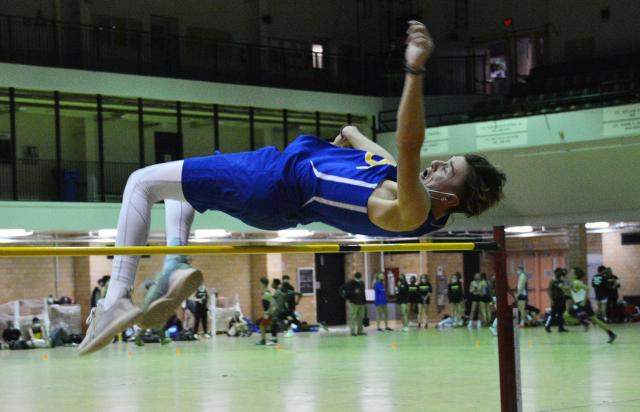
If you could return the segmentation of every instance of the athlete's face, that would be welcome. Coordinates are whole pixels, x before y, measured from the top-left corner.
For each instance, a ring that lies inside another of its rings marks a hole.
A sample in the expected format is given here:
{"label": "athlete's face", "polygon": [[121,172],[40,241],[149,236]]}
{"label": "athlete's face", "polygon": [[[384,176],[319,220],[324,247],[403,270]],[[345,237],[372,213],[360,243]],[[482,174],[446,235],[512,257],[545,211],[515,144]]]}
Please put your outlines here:
{"label": "athlete's face", "polygon": [[[468,165],[463,156],[453,156],[446,161],[436,160],[432,161],[430,166],[421,172],[420,179],[424,187],[428,189],[448,194],[453,194],[457,196],[447,196],[444,200],[452,207],[456,206],[460,201],[457,197],[461,191],[468,169]],[[440,194],[435,194],[432,196],[440,197]]]}

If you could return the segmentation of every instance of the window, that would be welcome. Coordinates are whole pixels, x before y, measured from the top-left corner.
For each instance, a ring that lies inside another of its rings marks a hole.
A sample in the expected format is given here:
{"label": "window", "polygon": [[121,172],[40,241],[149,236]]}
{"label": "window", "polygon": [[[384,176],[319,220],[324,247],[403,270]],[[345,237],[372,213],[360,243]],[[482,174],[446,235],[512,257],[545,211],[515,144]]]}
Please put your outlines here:
{"label": "window", "polygon": [[11,162],[11,138],[10,133],[0,133],[0,163],[7,163]]}
{"label": "window", "polygon": [[315,69],[323,69],[323,45],[321,44],[313,44],[312,47],[312,67]]}

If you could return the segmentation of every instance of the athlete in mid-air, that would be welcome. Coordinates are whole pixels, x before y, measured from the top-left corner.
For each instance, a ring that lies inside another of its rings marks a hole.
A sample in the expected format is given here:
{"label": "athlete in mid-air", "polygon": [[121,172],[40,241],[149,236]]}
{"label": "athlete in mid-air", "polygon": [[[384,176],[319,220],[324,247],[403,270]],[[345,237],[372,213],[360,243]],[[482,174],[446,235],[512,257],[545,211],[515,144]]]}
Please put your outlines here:
{"label": "athlete in mid-air", "polygon": [[[420,172],[420,152],[425,136],[425,128],[422,91],[424,67],[435,46],[425,25],[410,20],[407,34],[405,57],[405,81],[398,113],[397,130],[398,159],[363,135],[354,127],[345,127],[332,143],[311,135],[301,135],[282,152],[273,147],[265,147],[252,152],[215,155],[153,165],[134,172],[127,181],[117,228],[116,246],[145,245],[148,237],[151,207],[155,202],[165,201],[167,245],[187,245],[194,211],[219,210],[259,229],[279,230],[313,222],[323,222],[349,233],[386,237],[417,237],[443,227],[451,213],[463,213],[468,216],[476,216],[498,203],[506,177],[482,156],[470,154],[452,157],[446,161],[435,161],[426,169]],[[195,291],[202,280],[202,273],[189,266],[187,256],[169,254],[152,288],[147,292],[142,310],[132,304],[130,297],[139,261],[139,256],[115,256],[113,263],[110,288],[106,296],[92,311],[87,335],[79,347],[80,354],[88,354],[108,344],[116,333],[135,323],[145,327],[155,327],[163,324],[185,298]]]}

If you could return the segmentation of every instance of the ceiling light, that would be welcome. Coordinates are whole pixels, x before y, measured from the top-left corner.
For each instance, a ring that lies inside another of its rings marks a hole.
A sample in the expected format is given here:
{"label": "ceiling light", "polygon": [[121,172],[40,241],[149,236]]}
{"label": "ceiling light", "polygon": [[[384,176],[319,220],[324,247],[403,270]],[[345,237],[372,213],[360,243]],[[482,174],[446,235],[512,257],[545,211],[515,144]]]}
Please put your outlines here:
{"label": "ceiling light", "polygon": [[506,233],[529,233],[533,231],[533,227],[531,226],[514,226],[510,227],[507,227],[505,230]]}
{"label": "ceiling light", "polygon": [[278,236],[282,238],[301,237],[306,237],[310,236],[314,234],[314,232],[312,231],[301,229],[289,229],[285,230],[282,230],[278,231]]}
{"label": "ceiling light", "polygon": [[105,237],[103,238],[91,239],[90,242],[95,243],[104,243],[106,244],[115,243],[115,238],[111,238]]}
{"label": "ceiling light", "polygon": [[270,241],[275,242],[292,242],[295,240],[291,238],[278,236],[278,237],[271,239],[270,240]]}
{"label": "ceiling light", "polygon": [[29,236],[33,234],[33,231],[27,231],[23,229],[0,229],[0,237],[20,237]]}
{"label": "ceiling light", "polygon": [[117,230],[115,229],[102,229],[97,231],[97,233],[99,237],[104,238],[115,238],[117,235]]}
{"label": "ceiling light", "polygon": [[212,241],[211,239],[203,238],[190,238],[189,241],[189,243],[211,243]]}
{"label": "ceiling light", "polygon": [[585,228],[588,229],[604,229],[609,227],[611,225],[607,222],[590,222],[585,224]]}
{"label": "ceiling light", "polygon": [[197,238],[213,238],[226,237],[232,234],[231,233],[223,229],[199,229],[194,232],[194,237]]}

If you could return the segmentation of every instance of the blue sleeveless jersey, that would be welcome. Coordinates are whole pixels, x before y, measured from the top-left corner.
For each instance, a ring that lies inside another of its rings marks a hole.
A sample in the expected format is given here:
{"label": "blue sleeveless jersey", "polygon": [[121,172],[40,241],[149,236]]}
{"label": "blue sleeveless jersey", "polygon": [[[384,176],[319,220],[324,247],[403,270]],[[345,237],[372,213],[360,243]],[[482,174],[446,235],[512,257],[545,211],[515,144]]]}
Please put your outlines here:
{"label": "blue sleeveless jersey", "polygon": [[420,228],[410,232],[391,232],[378,227],[369,220],[367,213],[368,198],[383,180],[397,181],[397,168],[381,157],[364,151],[337,147],[314,136],[301,135],[282,152],[273,147],[267,147],[251,152],[228,154],[185,159],[182,174],[182,186],[186,200],[198,211],[219,210],[235,217],[252,226],[267,230],[279,230],[315,222],[325,223],[348,233],[384,237],[417,237],[443,227],[448,219],[447,214],[437,221],[430,212],[427,219]]}

